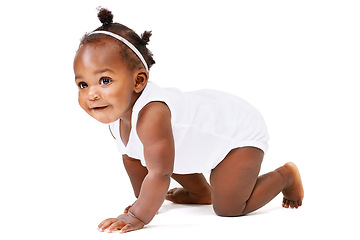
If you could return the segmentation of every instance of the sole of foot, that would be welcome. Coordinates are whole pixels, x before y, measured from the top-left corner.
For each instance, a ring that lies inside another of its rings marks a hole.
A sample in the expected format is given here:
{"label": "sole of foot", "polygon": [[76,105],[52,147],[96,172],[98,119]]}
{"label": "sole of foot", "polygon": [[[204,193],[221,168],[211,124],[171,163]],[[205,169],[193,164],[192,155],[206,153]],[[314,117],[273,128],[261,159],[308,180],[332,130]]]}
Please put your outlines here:
{"label": "sole of foot", "polygon": [[292,178],[292,183],[289,187],[285,188],[282,192],[284,196],[282,206],[286,208],[297,208],[302,205],[302,203],[304,196],[304,191],[300,173],[297,167],[294,163],[290,162],[289,162],[284,165],[284,167],[285,167],[289,170]]}

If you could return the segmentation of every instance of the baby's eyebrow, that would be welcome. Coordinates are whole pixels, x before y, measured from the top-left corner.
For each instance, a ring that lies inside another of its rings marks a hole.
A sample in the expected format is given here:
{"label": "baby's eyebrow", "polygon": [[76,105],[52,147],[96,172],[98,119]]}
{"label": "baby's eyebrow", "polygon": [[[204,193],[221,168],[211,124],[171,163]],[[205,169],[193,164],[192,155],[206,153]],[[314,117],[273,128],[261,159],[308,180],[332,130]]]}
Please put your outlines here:
{"label": "baby's eyebrow", "polygon": [[82,79],[82,76],[76,75],[75,76],[75,81],[79,79]]}
{"label": "baby's eyebrow", "polygon": [[106,69],[102,69],[94,71],[94,74],[100,74],[106,72],[116,73],[114,71],[108,68],[104,68]]}

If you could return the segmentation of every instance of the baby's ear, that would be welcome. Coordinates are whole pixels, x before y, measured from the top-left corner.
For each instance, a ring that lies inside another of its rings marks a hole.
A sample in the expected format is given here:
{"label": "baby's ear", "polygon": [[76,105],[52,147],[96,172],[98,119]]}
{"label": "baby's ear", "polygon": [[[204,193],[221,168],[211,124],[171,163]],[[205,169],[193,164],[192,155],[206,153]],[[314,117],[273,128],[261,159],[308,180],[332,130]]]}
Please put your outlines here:
{"label": "baby's ear", "polygon": [[143,69],[139,69],[141,70],[137,71],[135,78],[135,89],[134,89],[136,93],[140,93],[146,86],[148,81],[149,75],[147,71]]}

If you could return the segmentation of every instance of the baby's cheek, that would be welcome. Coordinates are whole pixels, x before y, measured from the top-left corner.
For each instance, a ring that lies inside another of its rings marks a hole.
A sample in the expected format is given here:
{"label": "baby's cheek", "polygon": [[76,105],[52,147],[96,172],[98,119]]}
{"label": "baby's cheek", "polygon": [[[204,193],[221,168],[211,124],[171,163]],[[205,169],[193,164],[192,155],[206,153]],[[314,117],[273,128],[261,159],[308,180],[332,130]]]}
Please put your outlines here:
{"label": "baby's cheek", "polygon": [[81,93],[80,92],[79,90],[78,97],[78,102],[81,107],[82,98],[83,98]]}
{"label": "baby's cheek", "polygon": [[88,113],[89,113],[89,110],[87,106],[86,101],[84,101],[82,97],[81,98],[80,93],[79,95],[78,102],[81,108]]}

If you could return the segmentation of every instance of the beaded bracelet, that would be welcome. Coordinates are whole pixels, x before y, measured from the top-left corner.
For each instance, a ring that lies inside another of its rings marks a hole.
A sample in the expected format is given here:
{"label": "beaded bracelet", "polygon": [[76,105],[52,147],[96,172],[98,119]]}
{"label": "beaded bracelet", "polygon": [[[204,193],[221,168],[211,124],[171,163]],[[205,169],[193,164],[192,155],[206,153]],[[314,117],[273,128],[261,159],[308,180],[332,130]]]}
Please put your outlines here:
{"label": "beaded bracelet", "polygon": [[143,221],[134,215],[130,210],[129,208],[128,213],[131,217],[132,217],[136,219],[145,225],[146,225]]}

